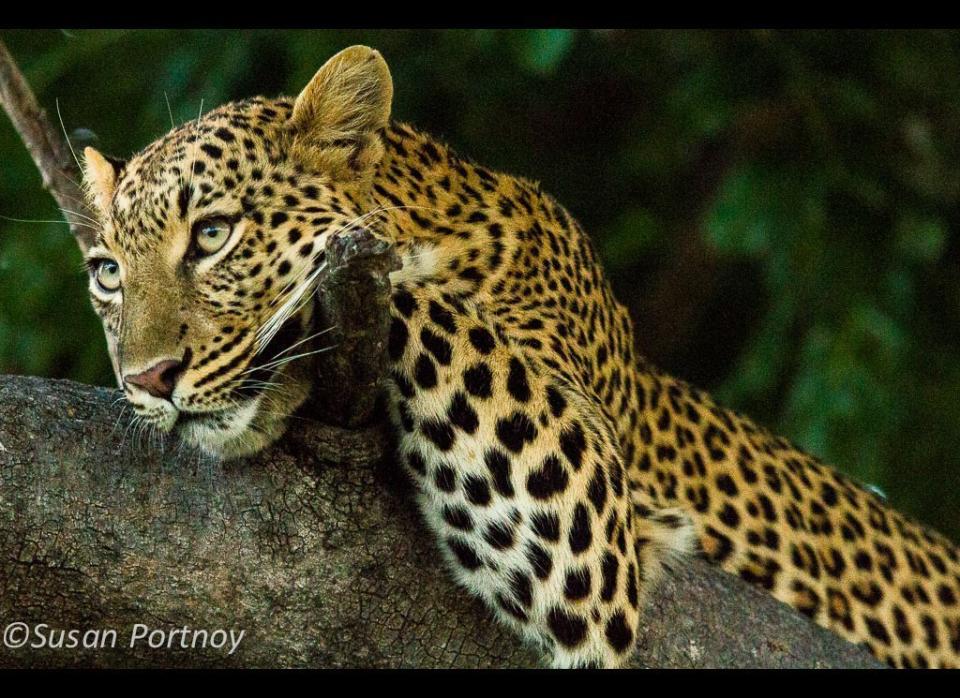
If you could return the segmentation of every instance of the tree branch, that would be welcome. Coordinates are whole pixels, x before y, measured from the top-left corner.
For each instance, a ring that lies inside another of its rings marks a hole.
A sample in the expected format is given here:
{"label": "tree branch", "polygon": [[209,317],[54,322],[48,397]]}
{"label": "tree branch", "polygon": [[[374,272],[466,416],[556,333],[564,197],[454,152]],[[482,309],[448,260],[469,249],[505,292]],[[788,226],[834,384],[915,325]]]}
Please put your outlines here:
{"label": "tree branch", "polygon": [[[98,650],[0,649],[0,667],[125,666],[504,667],[535,666],[538,660],[443,572],[435,542],[420,520],[404,478],[390,460],[388,437],[378,427],[359,432],[308,422],[258,458],[221,467],[170,448],[163,452],[134,437],[121,415],[117,392],[68,382],[22,377],[0,378],[0,622],[48,623],[52,628],[116,628],[120,639],[115,648]],[[761,591],[696,559],[663,581],[645,618],[636,665],[668,667],[872,666],[868,654],[818,627]],[[157,629],[243,629],[247,634],[234,655],[211,649],[152,649],[142,642],[130,648],[127,641],[135,622]]]}
{"label": "tree branch", "polygon": [[97,218],[89,208],[83,192],[78,183],[81,179],[81,174],[68,143],[51,124],[4,43],[0,40],[0,102],[27,148],[42,177],[43,186],[54,198],[63,212],[73,234],[83,251],[93,243],[94,233],[85,217]]}
{"label": "tree branch", "polygon": [[358,427],[369,423],[374,414],[379,384],[386,371],[386,343],[389,326],[390,283],[388,273],[400,267],[399,258],[390,243],[375,236],[367,229],[359,229],[331,238],[326,245],[327,274],[320,281],[320,292],[318,296],[320,323],[324,328],[331,328],[324,341],[337,350],[318,354],[318,379],[323,393],[322,400],[316,400],[307,408],[323,422],[346,427]]}
{"label": "tree branch", "polygon": [[[94,242],[96,230],[91,226],[91,220],[97,220],[97,214],[89,207],[86,197],[79,184],[83,177],[70,145],[51,124],[3,41],[0,39],[0,102],[26,147],[41,175],[44,187],[55,199],[81,251],[85,253]],[[114,338],[107,332],[106,337],[109,354],[115,377],[120,384],[120,372]]]}

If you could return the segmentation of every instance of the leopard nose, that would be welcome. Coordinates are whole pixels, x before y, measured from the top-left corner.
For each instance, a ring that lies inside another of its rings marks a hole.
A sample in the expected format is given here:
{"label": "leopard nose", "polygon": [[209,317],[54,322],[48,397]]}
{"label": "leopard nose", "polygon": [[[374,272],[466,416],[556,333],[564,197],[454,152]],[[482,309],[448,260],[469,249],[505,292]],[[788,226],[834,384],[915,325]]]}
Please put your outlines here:
{"label": "leopard nose", "polygon": [[125,382],[143,389],[152,396],[169,400],[173,393],[177,380],[182,372],[184,364],[179,360],[163,360],[143,372],[123,377]]}

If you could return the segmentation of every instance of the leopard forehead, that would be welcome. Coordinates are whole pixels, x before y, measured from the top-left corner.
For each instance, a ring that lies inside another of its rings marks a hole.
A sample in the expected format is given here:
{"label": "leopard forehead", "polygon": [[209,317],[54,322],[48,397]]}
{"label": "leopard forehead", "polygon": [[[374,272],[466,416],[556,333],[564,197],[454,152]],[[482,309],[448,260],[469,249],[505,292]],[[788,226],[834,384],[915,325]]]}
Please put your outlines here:
{"label": "leopard forehead", "polygon": [[104,232],[108,242],[120,246],[126,253],[135,253],[155,245],[173,223],[186,219],[191,211],[202,212],[220,205],[231,211],[253,209],[257,204],[267,202],[276,192],[276,184],[294,185],[303,172],[302,166],[291,164],[287,158],[285,145],[289,140],[286,127],[293,106],[290,99],[253,98],[226,104],[172,130],[146,147],[121,167]]}

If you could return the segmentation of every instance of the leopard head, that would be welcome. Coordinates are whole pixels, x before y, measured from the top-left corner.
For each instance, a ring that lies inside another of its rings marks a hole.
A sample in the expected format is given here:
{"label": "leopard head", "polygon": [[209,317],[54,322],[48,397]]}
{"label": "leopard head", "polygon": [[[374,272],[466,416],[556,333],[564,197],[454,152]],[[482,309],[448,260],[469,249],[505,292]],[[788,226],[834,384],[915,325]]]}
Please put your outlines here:
{"label": "leopard head", "polygon": [[371,208],[372,175],[384,152],[381,133],[389,122],[392,84],[388,68],[378,51],[355,45],[330,58],[295,100],[255,98],[229,103],[175,129],[126,161],[111,160],[90,147],[85,150],[84,183],[99,220],[97,237],[85,251],[92,303],[103,322],[120,385],[139,418],[146,424],[218,457],[231,458],[256,452],[280,436],[293,413],[307,399],[314,381],[316,352],[324,350],[322,328],[315,325],[317,281],[325,267],[325,240],[361,224]]}

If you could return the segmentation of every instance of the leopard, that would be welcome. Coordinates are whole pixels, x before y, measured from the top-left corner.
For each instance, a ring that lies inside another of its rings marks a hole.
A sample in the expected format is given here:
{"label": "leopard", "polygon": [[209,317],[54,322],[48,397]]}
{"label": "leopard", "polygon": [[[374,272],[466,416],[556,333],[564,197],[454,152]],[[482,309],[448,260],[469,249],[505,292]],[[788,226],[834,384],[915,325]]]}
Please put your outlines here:
{"label": "leopard", "polygon": [[639,330],[612,290],[593,242],[575,218],[535,181],[492,170],[459,155],[442,141],[392,117],[393,80],[382,54],[366,46],[351,46],[329,59],[296,97],[256,97],[227,103],[177,127],[126,160],[85,148],[82,176],[98,230],[84,251],[92,305],[102,320],[124,396],[143,423],[221,461],[245,458],[277,441],[318,386],[315,363],[325,347],[317,309],[328,241],[363,229],[394,246],[401,263],[392,273],[381,395],[395,438],[393,461],[409,478],[421,516],[455,582],[488,606],[492,618],[512,629],[554,668],[624,667],[643,633],[642,611],[664,573],[696,555],[745,580],[894,668],[960,666],[960,556],[954,542],[897,510],[882,496],[697,388],[656,368],[638,351]]}

